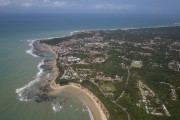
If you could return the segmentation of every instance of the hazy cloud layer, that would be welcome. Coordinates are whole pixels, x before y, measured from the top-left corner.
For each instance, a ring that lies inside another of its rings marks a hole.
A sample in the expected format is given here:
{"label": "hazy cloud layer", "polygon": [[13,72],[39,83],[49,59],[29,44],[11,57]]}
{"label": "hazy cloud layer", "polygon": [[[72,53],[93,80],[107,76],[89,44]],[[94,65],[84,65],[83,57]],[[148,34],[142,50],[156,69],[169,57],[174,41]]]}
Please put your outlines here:
{"label": "hazy cloud layer", "polygon": [[119,10],[124,10],[135,9],[135,5],[125,4],[120,5],[122,4],[118,5],[120,4],[98,4],[94,6],[96,7],[94,8],[101,9],[112,9],[110,10],[114,9]]}
{"label": "hazy cloud layer", "polygon": [[89,0],[91,1],[83,0],[0,0],[0,13],[4,12],[40,12],[45,13],[43,12],[56,13],[61,13],[61,12],[65,13],[69,13],[73,12],[78,13],[105,13],[109,12],[114,13],[151,13],[156,14],[161,13],[179,13],[180,9],[179,4],[180,6],[180,0],[171,0],[173,1],[167,0],[117,0]]}
{"label": "hazy cloud layer", "polygon": [[25,3],[24,3],[19,4],[23,7],[31,7],[32,5],[32,3],[27,2]]}
{"label": "hazy cloud layer", "polygon": [[12,2],[8,0],[0,0],[0,6],[6,6],[10,4]]}
{"label": "hazy cloud layer", "polygon": [[67,3],[65,2],[60,1],[56,1],[52,3],[54,4],[53,5],[58,7],[62,7],[67,5]]}

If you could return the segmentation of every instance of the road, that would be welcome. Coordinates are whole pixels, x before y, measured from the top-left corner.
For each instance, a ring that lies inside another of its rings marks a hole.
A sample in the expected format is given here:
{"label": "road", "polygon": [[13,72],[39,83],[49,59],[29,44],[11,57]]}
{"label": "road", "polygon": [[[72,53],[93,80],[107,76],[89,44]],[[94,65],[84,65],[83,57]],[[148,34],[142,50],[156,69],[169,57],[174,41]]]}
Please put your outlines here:
{"label": "road", "polygon": [[[130,73],[129,68],[130,67],[127,67],[128,75],[125,85],[125,88],[124,89],[125,89],[129,82]],[[125,91],[125,90],[123,90],[119,97],[117,98],[116,102],[124,95]]]}
{"label": "road", "polygon": [[[129,114],[126,110],[125,108],[122,107],[121,105],[116,103],[116,101],[111,100],[111,102],[112,102],[117,105],[118,107],[120,107],[126,114],[128,118],[128,120],[131,120],[131,118]],[[103,91],[96,83],[92,82],[93,84],[95,84],[99,89],[103,95],[106,97],[108,96]],[[130,70],[128,69],[128,71]],[[128,73],[129,73],[129,72]],[[129,74],[130,75],[130,74]]]}

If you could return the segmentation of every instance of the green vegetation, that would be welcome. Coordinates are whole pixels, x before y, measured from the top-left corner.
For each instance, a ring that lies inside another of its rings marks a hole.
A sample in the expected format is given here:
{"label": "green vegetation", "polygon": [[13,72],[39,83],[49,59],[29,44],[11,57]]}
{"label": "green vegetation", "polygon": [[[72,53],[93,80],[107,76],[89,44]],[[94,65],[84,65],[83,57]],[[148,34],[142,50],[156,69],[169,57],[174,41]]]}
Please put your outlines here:
{"label": "green vegetation", "polygon": [[132,63],[131,67],[137,68],[141,68],[142,66],[142,64],[138,63]]}
{"label": "green vegetation", "polygon": [[59,61],[59,59],[60,55],[58,53],[58,56],[56,60],[56,64],[59,71],[59,73],[56,79],[56,83],[63,84],[68,82],[63,80],[61,81],[60,79],[64,73],[64,70]]}
{"label": "green vegetation", "polygon": [[[180,112],[178,111],[180,108],[180,60],[180,27],[165,27],[163,28],[149,28],[125,30],[107,30],[83,32],[70,36],[62,38],[56,38],[52,40],[42,41],[41,42],[59,47],[62,42],[67,41],[63,46],[64,53],[63,57],[72,56],[80,58],[85,64],[70,63],[69,66],[83,77],[80,77],[83,81],[81,85],[93,92],[103,103],[109,112],[110,116],[110,120],[123,120],[127,119],[127,114],[117,105],[120,105],[125,108],[128,113],[130,114],[131,120],[179,120],[180,116]],[[142,81],[146,85],[156,94],[152,97],[146,98],[151,102],[152,106],[158,107],[157,98],[160,103],[165,105],[172,117],[168,117],[160,107],[156,111],[163,113],[163,116],[152,115],[151,113],[146,114],[145,103],[141,102],[142,96],[140,91],[137,85],[138,81]],[[64,72],[63,68],[57,58],[57,65],[61,74],[57,78],[57,82],[61,84],[67,84],[70,82],[79,82],[79,79],[65,79],[59,80]],[[93,61],[99,57],[105,60],[102,62],[95,62]],[[176,99],[172,100],[172,89],[175,91]],[[89,79],[93,80],[99,87],[89,81]],[[100,88],[108,97],[104,96],[99,89]],[[71,76],[72,71],[68,68],[67,70]],[[107,80],[98,80],[97,77],[98,75],[99,77]],[[121,98],[118,99],[123,91],[125,91]],[[118,77],[122,79],[118,81],[114,79]],[[73,39],[73,42],[67,42]],[[87,69],[91,72],[88,72],[84,69]],[[87,43],[91,43],[90,47]],[[97,43],[93,47],[93,43]],[[132,61],[140,61],[136,63]],[[112,102],[118,100],[116,103]],[[64,46],[68,48],[66,50]]]}
{"label": "green vegetation", "polygon": [[115,86],[114,86],[113,82],[106,82],[99,84],[99,85],[105,93],[110,92],[115,92],[116,90]]}
{"label": "green vegetation", "polygon": [[87,80],[86,80],[82,82],[81,85],[86,88],[90,90],[93,94],[97,96],[104,105],[108,111],[110,116],[109,120],[127,120],[127,117],[125,112],[119,107],[114,103],[105,97],[101,92],[98,87],[89,81]]}
{"label": "green vegetation", "polygon": [[[112,81],[114,82],[110,81],[96,80],[95,79],[95,83],[99,85],[102,89],[104,93],[110,93],[110,99],[115,100],[118,98],[123,91],[124,89],[126,80],[125,82],[124,80],[120,82],[121,81]],[[112,97],[111,95],[112,92]]]}

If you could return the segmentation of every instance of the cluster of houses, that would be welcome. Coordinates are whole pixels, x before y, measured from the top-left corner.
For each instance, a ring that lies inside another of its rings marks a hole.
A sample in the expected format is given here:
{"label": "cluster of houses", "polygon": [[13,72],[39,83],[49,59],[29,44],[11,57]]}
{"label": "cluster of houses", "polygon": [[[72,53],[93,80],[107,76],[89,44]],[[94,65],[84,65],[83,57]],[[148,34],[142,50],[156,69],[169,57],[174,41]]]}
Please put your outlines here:
{"label": "cluster of houses", "polygon": [[[160,103],[160,100],[157,98],[156,97],[155,93],[145,84],[141,81],[138,81],[138,88],[139,88],[142,99],[143,100],[139,100],[139,103],[136,105],[140,107],[142,103],[144,103],[145,109],[147,114],[158,115],[156,116],[161,116],[165,115],[163,113],[163,110],[166,116],[171,116],[169,112],[164,104]],[[155,103],[159,105],[157,108],[157,106],[153,106],[152,104],[153,102],[157,102]],[[156,100],[154,101],[150,101],[153,100],[149,98],[153,98]]]}

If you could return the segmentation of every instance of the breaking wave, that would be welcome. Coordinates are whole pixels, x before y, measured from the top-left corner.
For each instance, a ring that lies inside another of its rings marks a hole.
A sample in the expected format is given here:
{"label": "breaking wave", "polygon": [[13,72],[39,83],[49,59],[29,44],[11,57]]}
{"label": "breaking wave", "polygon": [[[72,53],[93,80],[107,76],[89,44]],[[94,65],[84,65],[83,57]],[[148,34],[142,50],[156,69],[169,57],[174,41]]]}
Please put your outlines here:
{"label": "breaking wave", "polygon": [[70,32],[69,36],[70,34],[70,36],[81,32],[82,31],[71,31],[73,32]]}
{"label": "breaking wave", "polygon": [[40,57],[38,56],[34,53],[35,51],[34,46],[34,42],[37,40],[28,40],[30,48],[30,49],[25,52],[33,56],[34,57]]}
{"label": "breaking wave", "polygon": [[[84,105],[85,105],[89,114],[90,120],[94,120],[93,114],[92,113],[88,106],[81,100],[81,101],[83,104]],[[87,111],[83,109],[82,109],[82,111]]]}
{"label": "breaking wave", "polygon": [[28,89],[30,88],[36,83],[39,81],[40,81],[40,79],[43,73],[43,68],[40,67],[43,65],[44,65],[44,60],[42,60],[38,65],[39,72],[36,74],[35,79],[30,82],[26,85],[20,88],[16,89],[16,93],[18,94],[18,99],[21,101],[29,101],[31,98],[30,94],[28,93],[30,93],[32,89]]}
{"label": "breaking wave", "polygon": [[62,105],[58,102],[53,102],[52,105],[52,110],[55,112],[57,112],[61,110],[62,109]]}
{"label": "breaking wave", "polygon": [[88,106],[85,104],[86,107],[88,111],[90,118],[90,120],[94,120],[93,114],[92,113]]}
{"label": "breaking wave", "polygon": [[[44,57],[44,59],[37,65],[38,69],[38,74],[37,72],[35,76],[34,75],[34,79],[27,84],[20,88],[18,88],[14,91],[18,94],[18,96],[17,100],[18,99],[21,101],[27,101],[34,100],[38,99],[38,95],[41,94],[42,91],[40,89],[44,83],[43,79],[41,80],[43,73],[47,73],[46,72],[44,67],[46,62]],[[31,40],[27,40],[29,44],[30,49],[26,50],[26,53],[32,55],[34,57],[42,57],[39,55],[43,54],[38,50],[37,50],[35,45],[37,40],[44,40],[56,38],[57,37],[50,37],[52,38],[37,39]],[[48,80],[50,80],[51,76],[50,72],[47,76]]]}

